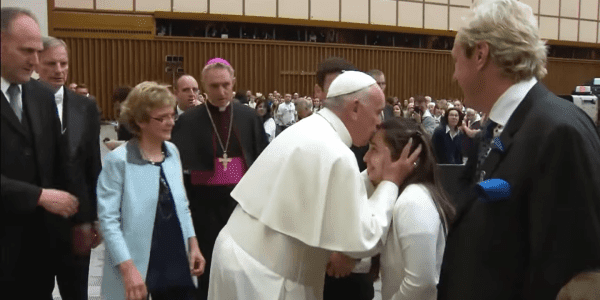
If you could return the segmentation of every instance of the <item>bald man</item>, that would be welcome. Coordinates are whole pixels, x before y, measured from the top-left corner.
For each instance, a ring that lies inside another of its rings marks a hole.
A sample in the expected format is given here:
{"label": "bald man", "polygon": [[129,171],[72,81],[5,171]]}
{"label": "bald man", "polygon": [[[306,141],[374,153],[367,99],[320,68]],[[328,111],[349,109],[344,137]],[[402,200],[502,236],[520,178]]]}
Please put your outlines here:
{"label": "bald man", "polygon": [[177,100],[177,106],[176,108],[178,116],[182,114],[191,107],[196,106],[196,102],[198,95],[199,90],[197,82],[195,78],[190,75],[183,75],[176,81],[173,90]]}
{"label": "bald man", "polygon": [[295,108],[298,116],[298,121],[312,115],[312,102],[309,100],[303,97],[296,100]]}

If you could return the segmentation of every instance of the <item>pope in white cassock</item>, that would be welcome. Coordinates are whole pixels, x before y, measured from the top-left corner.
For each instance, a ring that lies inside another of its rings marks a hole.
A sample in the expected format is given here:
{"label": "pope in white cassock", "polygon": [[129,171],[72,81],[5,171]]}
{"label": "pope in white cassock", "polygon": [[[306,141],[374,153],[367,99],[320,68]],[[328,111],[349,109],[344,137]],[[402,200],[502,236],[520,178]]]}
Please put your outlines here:
{"label": "pope in white cassock", "polygon": [[351,144],[364,147],[375,132],[385,105],[384,94],[371,76],[355,71],[345,71],[331,83],[324,109],[289,128],[270,143],[243,177],[231,194],[238,204],[228,222],[216,239],[210,278],[209,299],[322,299],[326,265],[332,252],[340,252],[355,258],[373,256],[385,241],[390,224],[393,206],[398,196],[398,187],[414,167],[420,148],[409,156],[410,142],[396,162],[386,162],[383,179],[369,199],[364,185],[368,177],[360,174],[355,156],[350,149]]}

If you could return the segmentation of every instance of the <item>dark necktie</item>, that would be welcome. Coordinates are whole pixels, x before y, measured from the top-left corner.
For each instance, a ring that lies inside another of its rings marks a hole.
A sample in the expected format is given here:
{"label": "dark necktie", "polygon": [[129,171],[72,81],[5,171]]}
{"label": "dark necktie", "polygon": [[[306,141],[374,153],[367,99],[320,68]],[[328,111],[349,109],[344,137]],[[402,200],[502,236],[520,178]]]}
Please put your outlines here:
{"label": "dark necktie", "polygon": [[494,130],[498,124],[490,119],[484,128],[483,132],[484,136],[479,146],[478,158],[477,169],[477,176],[481,181],[486,176],[482,169],[483,164],[489,153],[492,145],[492,141],[494,134]]}
{"label": "dark necktie", "polygon": [[15,113],[20,122],[22,118],[22,110],[18,96],[20,92],[18,85],[13,83],[14,84],[10,84],[9,89],[8,87],[7,93],[9,97],[11,107]]}

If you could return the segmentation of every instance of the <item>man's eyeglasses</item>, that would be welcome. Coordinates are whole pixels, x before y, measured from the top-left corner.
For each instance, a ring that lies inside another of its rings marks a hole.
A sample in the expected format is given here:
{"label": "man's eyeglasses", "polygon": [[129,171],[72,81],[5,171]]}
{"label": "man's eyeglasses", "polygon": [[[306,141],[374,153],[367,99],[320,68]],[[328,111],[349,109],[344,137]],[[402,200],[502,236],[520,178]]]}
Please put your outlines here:
{"label": "man's eyeglasses", "polygon": [[165,123],[166,121],[170,119],[170,120],[175,121],[177,119],[177,115],[176,114],[172,114],[172,115],[160,117],[161,118],[149,117],[152,119],[157,121],[161,123]]}

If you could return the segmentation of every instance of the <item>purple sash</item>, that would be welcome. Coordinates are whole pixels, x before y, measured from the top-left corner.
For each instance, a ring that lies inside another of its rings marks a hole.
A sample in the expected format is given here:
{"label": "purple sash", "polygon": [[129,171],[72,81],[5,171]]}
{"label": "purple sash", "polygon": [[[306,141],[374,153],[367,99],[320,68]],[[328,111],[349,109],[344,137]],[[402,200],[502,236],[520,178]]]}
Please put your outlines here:
{"label": "purple sash", "polygon": [[226,171],[223,165],[217,158],[214,159],[215,171],[191,171],[191,181],[192,185],[228,185],[237,184],[245,173],[246,169],[244,161],[241,157],[232,157],[230,162],[228,162]]}

